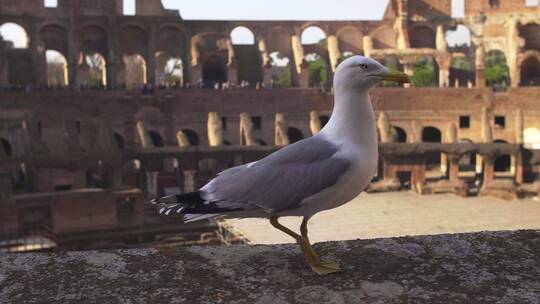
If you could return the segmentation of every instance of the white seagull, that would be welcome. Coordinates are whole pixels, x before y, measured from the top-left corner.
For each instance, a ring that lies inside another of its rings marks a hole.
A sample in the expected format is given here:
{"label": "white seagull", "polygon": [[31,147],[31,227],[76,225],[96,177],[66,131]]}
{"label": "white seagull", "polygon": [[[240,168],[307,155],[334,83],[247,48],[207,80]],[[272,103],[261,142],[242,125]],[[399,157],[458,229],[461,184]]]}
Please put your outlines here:
{"label": "white seagull", "polygon": [[[378,147],[375,117],[368,91],[383,80],[404,83],[410,80],[404,73],[389,70],[375,60],[361,56],[354,56],[345,60],[338,66],[334,76],[335,101],[332,116],[326,125],[318,134],[285,147],[258,161],[225,170],[196,192],[159,198],[151,201],[158,205],[159,214],[166,216],[183,216],[185,221],[194,221],[221,215],[237,218],[255,217],[268,218],[273,226],[294,238],[301,247],[304,257],[315,272],[322,275],[341,271],[339,263],[321,261],[309,242],[307,227],[308,220],[318,212],[338,207],[352,200],[366,188],[376,171],[378,156]],[[283,216],[303,216],[299,235],[279,223],[278,218]]]}

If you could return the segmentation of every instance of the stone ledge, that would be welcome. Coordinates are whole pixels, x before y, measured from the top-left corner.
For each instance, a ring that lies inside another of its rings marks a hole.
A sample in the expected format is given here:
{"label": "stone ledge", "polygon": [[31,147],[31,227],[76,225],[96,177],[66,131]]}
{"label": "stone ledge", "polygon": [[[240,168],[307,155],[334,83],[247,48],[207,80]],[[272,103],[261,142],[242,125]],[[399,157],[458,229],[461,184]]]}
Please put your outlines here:
{"label": "stone ledge", "polygon": [[342,260],[345,273],[321,277],[313,273],[304,263],[296,245],[251,246],[237,245],[226,247],[178,247],[162,249],[142,249],[8,255],[0,255],[0,303],[260,303],[493,303],[536,303],[540,297],[540,231],[527,231],[511,232],[487,232],[468,234],[427,236],[322,243],[315,245],[323,257]]}

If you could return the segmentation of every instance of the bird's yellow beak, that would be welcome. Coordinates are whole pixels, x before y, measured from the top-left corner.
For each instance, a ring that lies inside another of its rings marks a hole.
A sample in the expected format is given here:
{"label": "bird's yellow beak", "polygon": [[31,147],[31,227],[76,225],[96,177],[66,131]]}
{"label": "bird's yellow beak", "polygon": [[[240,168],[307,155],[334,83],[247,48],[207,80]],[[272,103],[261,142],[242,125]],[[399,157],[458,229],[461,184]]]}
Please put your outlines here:
{"label": "bird's yellow beak", "polygon": [[401,84],[406,83],[410,83],[410,79],[408,75],[404,73],[397,71],[389,71],[387,74],[383,75],[383,80],[388,81],[396,82]]}

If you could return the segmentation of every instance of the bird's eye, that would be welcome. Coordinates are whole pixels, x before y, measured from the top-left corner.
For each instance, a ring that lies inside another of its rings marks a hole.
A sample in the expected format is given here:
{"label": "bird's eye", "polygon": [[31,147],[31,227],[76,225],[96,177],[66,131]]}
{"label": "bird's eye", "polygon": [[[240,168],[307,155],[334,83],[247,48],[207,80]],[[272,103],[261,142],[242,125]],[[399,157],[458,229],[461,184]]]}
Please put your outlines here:
{"label": "bird's eye", "polygon": [[361,64],[359,65],[363,70],[364,68],[364,70],[368,68],[368,65],[366,64]]}

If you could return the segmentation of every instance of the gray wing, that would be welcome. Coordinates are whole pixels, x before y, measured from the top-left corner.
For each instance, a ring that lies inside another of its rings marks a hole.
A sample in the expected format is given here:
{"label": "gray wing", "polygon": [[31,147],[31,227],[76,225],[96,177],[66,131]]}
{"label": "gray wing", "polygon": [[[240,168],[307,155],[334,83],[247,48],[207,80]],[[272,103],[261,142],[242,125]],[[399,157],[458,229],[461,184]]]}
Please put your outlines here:
{"label": "gray wing", "polygon": [[318,137],[312,137],[283,148],[263,159],[253,163],[225,170],[201,189],[201,196],[207,201],[220,202],[224,205],[241,207],[245,209],[262,208],[269,212],[273,212],[297,207],[302,200],[321,191],[335,184],[349,166],[349,161],[335,156],[339,148],[330,142]]}

